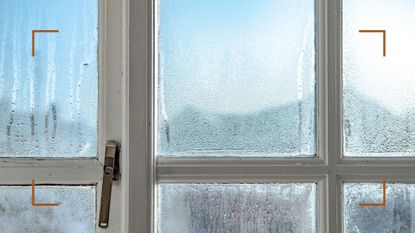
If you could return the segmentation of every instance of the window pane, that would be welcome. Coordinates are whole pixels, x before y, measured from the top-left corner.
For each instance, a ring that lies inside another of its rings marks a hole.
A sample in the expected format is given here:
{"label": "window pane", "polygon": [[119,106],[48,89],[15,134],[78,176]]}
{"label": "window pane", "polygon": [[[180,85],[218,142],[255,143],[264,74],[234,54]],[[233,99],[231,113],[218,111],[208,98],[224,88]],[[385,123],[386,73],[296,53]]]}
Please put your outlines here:
{"label": "window pane", "polygon": [[316,232],[316,184],[161,184],[159,191],[159,210],[158,225],[160,233],[200,233],[215,232],[238,233],[273,233],[277,232],[292,233],[296,232],[311,233]]}
{"label": "window pane", "polygon": [[36,186],[36,203],[58,203],[60,206],[52,207],[32,207],[31,198],[31,187],[5,186],[0,186],[0,227],[2,232],[31,232],[54,233],[95,233],[95,187],[42,186]]}
{"label": "window pane", "polygon": [[[412,40],[415,36],[415,14],[415,2],[411,0],[343,0],[343,52],[344,126],[344,144],[346,156],[358,156],[363,157],[376,156],[381,157],[413,156],[415,151],[415,120],[414,116],[415,92],[415,72],[413,68],[413,55],[415,51],[415,45]],[[359,30],[386,30],[386,56],[383,56],[383,33],[359,33]]]}
{"label": "window pane", "polygon": [[344,220],[345,228],[344,232],[349,233],[355,232],[366,233],[389,233],[393,232],[406,233],[413,233],[415,229],[415,184],[387,184],[387,195],[386,207],[365,207],[359,206],[359,203],[382,203],[383,197],[382,184],[364,184],[344,184]]}
{"label": "window pane", "polygon": [[[98,25],[98,0],[18,0],[12,1],[0,0],[0,153],[1,157],[63,157],[76,156],[89,157],[96,156],[97,126],[97,117],[98,71],[97,67]],[[35,33],[35,56],[32,58],[32,30],[59,30],[59,33]]]}
{"label": "window pane", "polygon": [[158,42],[159,76],[159,119],[159,154],[164,155],[198,155],[275,156],[301,156],[312,157],[316,154],[315,137],[315,108],[316,71],[315,56],[315,0],[248,0],[244,1],[236,0],[159,0],[159,38]]}

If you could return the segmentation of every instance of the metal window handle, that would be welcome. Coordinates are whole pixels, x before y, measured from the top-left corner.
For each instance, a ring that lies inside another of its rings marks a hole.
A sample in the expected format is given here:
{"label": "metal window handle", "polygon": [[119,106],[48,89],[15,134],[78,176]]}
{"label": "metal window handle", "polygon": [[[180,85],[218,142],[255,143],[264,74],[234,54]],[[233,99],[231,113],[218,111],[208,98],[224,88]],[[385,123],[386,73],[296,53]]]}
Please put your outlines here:
{"label": "metal window handle", "polygon": [[104,173],[103,177],[102,190],[99,220],[99,227],[104,228],[108,228],[109,219],[109,215],[111,199],[112,183],[115,180],[119,180],[120,176],[119,167],[119,144],[115,141],[107,141],[105,149],[105,158],[104,167],[103,171]]}

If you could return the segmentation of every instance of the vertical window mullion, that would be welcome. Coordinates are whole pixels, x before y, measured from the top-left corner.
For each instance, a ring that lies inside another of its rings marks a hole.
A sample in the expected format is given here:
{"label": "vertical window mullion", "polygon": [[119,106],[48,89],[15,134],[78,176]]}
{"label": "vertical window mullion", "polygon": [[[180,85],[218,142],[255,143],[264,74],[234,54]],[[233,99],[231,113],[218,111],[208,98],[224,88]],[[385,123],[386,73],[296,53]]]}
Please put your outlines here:
{"label": "vertical window mullion", "polygon": [[[318,142],[317,146],[319,159],[323,160],[326,165],[329,164],[331,153],[330,154],[328,139],[330,135],[329,132],[329,110],[328,100],[333,97],[328,94],[328,81],[330,77],[328,74],[328,42],[328,22],[330,18],[328,14],[329,11],[328,6],[328,0],[318,0],[316,6],[316,15],[318,18],[316,30],[317,30],[317,58],[316,56],[317,64],[317,105],[318,109],[317,126],[317,134]],[[332,216],[333,210],[330,206],[329,198],[330,194],[329,189],[333,185],[329,185],[330,177],[327,176],[318,182],[318,193],[317,198],[318,202],[318,231],[321,233],[327,233],[332,232],[333,227],[330,227],[329,221],[332,219],[328,216]]]}
{"label": "vertical window mullion", "polygon": [[341,186],[338,180],[336,172],[336,167],[342,156],[342,129],[341,74],[341,0],[331,0],[327,2],[327,20],[326,24],[327,28],[327,64],[327,84],[326,88],[327,98],[327,122],[328,134],[327,143],[328,155],[327,160],[329,168],[327,193],[327,208],[328,214],[327,218],[328,224],[328,232],[332,233],[333,232],[341,233],[342,231],[341,204],[342,206],[340,192]]}
{"label": "vertical window mullion", "polygon": [[128,33],[127,44],[128,53],[126,65],[126,76],[128,80],[126,89],[127,103],[126,115],[127,119],[127,125],[125,133],[126,142],[123,148],[123,153],[128,155],[123,158],[124,172],[128,174],[128,180],[124,179],[125,184],[128,188],[123,195],[126,199],[124,206],[128,212],[126,219],[124,223],[126,232],[153,232],[153,220],[154,216],[153,211],[153,190],[154,186],[153,173],[154,162],[152,130],[154,126],[153,107],[153,84],[154,80],[153,71],[154,66],[152,52],[154,44],[153,31],[153,26],[154,18],[153,13],[154,1],[140,0],[136,1],[125,1],[128,5],[129,16],[127,28]]}

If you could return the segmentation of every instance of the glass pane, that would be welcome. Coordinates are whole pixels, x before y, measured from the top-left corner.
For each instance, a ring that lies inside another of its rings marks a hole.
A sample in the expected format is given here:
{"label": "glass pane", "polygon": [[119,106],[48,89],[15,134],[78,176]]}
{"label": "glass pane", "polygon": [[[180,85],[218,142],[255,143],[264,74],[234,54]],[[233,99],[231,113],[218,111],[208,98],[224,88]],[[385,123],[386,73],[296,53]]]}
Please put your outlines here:
{"label": "glass pane", "polygon": [[158,228],[158,233],[202,233],[215,232],[238,233],[274,233],[278,232],[291,233],[310,233],[317,232],[316,225],[316,184],[162,184],[159,189]]}
{"label": "glass pane", "polygon": [[297,156],[313,157],[316,153],[315,138],[315,108],[316,71],[315,56],[315,0],[226,0],[159,0],[159,43],[158,48],[159,62],[158,125],[159,154],[170,156],[191,155],[278,156],[282,157]]}
{"label": "glass pane", "polygon": [[22,187],[14,186],[0,186],[0,227],[2,232],[18,233],[16,232],[50,233],[95,233],[95,187],[89,187],[48,186],[36,186],[36,203],[58,203],[60,206],[50,207],[33,207],[31,201],[31,186]]}
{"label": "glass pane", "polygon": [[411,233],[415,232],[415,184],[387,184],[386,207],[365,207],[359,206],[359,203],[382,203],[383,197],[383,184],[361,184],[344,184],[344,232],[349,233]]}
{"label": "glass pane", "polygon": [[[413,67],[413,55],[415,51],[415,44],[412,40],[415,36],[415,13],[415,2],[411,0],[343,0],[343,58],[344,136],[345,156],[372,157],[370,156],[385,157],[414,156],[415,148],[415,120],[414,116],[415,96],[415,71]],[[386,30],[386,56],[383,56],[383,33],[362,33],[358,30]]]}
{"label": "glass pane", "polygon": [[[97,110],[98,78],[97,59],[98,37],[98,0],[17,0],[13,1],[5,0],[0,0],[0,157],[68,157],[72,156],[83,157],[89,157],[96,156],[97,129]],[[32,56],[32,30],[59,30],[59,33],[35,33],[35,57]]]}

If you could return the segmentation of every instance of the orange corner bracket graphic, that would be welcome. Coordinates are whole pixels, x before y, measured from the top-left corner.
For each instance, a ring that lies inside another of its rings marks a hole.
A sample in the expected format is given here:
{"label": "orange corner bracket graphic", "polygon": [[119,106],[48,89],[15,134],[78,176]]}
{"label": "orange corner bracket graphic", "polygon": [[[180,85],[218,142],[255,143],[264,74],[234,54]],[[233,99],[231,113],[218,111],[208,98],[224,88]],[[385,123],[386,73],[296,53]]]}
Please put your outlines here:
{"label": "orange corner bracket graphic", "polygon": [[35,34],[38,33],[57,33],[60,31],[58,30],[32,30],[32,55],[34,58],[35,54]]}
{"label": "orange corner bracket graphic", "polygon": [[384,177],[383,180],[383,202],[381,203],[360,203],[359,206],[372,207],[386,207],[386,177]]}
{"label": "orange corner bracket graphic", "polygon": [[32,179],[32,206],[35,207],[51,207],[60,205],[56,203],[36,203],[35,198],[36,200],[35,195],[35,181],[36,180]]}
{"label": "orange corner bracket graphic", "polygon": [[383,55],[385,58],[386,54],[386,30],[359,30],[360,33],[382,33],[383,35]]}

